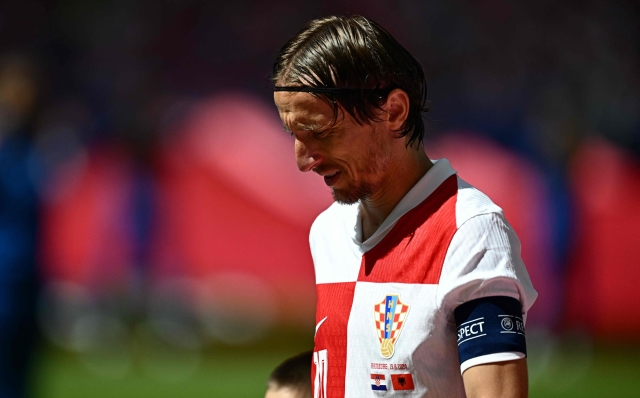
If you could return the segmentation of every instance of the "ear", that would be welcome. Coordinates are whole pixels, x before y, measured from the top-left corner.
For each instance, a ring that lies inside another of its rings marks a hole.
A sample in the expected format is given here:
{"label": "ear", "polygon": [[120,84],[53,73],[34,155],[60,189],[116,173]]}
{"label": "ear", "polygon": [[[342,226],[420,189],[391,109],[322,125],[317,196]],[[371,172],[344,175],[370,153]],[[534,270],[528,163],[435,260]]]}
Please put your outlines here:
{"label": "ear", "polygon": [[384,106],[387,115],[386,120],[389,130],[394,131],[399,131],[407,118],[409,111],[409,98],[405,91],[400,89],[394,89],[389,94],[386,102]]}

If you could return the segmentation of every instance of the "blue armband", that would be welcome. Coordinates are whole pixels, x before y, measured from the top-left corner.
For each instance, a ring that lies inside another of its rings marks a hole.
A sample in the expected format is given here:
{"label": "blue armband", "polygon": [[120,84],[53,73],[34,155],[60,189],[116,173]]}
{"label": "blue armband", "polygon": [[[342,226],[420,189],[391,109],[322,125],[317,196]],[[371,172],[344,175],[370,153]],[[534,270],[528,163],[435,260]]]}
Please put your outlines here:
{"label": "blue armband", "polygon": [[477,299],[462,304],[455,309],[454,313],[457,329],[457,339],[459,360],[461,364],[470,359],[485,355],[507,352],[518,352],[526,355],[525,331],[520,301],[510,297],[496,296]]}

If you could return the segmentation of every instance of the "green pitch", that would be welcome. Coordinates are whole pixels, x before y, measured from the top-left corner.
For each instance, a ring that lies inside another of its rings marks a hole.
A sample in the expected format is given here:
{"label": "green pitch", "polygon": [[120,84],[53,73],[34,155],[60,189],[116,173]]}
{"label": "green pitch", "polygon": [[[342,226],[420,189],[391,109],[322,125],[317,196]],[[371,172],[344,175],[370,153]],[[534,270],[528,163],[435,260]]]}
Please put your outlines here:
{"label": "green pitch", "polygon": [[[288,333],[278,332],[258,344],[248,347],[214,347],[198,356],[167,352],[163,356],[156,352],[150,357],[137,353],[124,372],[115,355],[110,358],[102,358],[102,371],[85,358],[47,348],[42,350],[34,373],[32,388],[35,398],[175,398],[197,398],[204,397],[235,398],[260,397],[264,395],[266,380],[271,370],[284,359],[309,348],[312,337],[307,333]],[[552,350],[536,350],[537,354],[530,356],[530,371],[531,377],[530,396],[542,398],[639,397],[640,385],[640,345],[614,346],[602,344],[585,346],[573,344],[565,340],[556,344]]]}

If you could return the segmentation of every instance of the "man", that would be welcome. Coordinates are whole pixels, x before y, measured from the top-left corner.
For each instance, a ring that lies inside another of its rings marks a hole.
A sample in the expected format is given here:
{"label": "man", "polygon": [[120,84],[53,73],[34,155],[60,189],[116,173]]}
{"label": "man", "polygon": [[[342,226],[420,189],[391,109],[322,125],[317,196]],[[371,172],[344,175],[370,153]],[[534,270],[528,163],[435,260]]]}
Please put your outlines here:
{"label": "man", "polygon": [[283,47],[274,65],[274,100],[285,128],[294,136],[297,165],[302,172],[313,171],[323,177],[336,202],[316,219],[310,231],[310,244],[315,267],[317,290],[316,330],[312,374],[314,397],[404,396],[421,397],[526,397],[528,388],[524,331],[524,318],[536,296],[520,256],[520,243],[497,205],[457,176],[446,159],[430,161],[422,145],[424,130],[421,112],[425,111],[426,89],[423,71],[417,61],[383,28],[362,16],[330,17],[312,21]]}
{"label": "man", "polygon": [[312,397],[311,382],[310,384],[309,374],[311,370],[312,352],[308,351],[289,358],[275,368],[270,376],[266,393],[265,398],[308,398]]}

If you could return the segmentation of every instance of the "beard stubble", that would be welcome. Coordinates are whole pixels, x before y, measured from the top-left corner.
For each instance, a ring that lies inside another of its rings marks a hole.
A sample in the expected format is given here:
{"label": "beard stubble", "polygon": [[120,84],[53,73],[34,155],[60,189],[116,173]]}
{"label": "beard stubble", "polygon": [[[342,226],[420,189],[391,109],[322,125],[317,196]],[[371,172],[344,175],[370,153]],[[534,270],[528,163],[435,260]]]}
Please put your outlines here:
{"label": "beard stubble", "polygon": [[[354,168],[360,176],[364,176],[360,180],[352,181],[346,189],[332,189],[332,194],[334,201],[343,204],[353,204],[369,198],[381,188],[383,179],[388,169],[390,158],[389,150],[380,140],[376,140],[376,145],[370,147],[362,161],[356,163]],[[373,134],[377,134],[374,130]]]}

